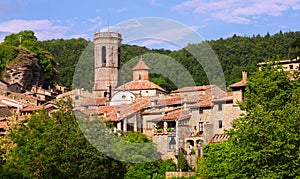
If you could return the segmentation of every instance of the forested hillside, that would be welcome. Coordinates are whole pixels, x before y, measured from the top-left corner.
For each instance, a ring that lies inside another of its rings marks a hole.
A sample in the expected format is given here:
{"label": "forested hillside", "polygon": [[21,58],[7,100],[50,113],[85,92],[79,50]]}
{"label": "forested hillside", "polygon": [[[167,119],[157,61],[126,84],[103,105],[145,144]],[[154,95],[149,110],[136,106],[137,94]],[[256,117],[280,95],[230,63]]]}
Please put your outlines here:
{"label": "forested hillside", "polygon": [[[300,32],[290,32],[284,33],[280,32],[273,35],[268,34],[263,36],[259,35],[248,37],[233,35],[231,38],[214,40],[203,42],[209,44],[216,54],[222,66],[227,84],[231,84],[240,80],[241,78],[241,71],[244,69],[248,70],[250,74],[257,69],[256,64],[260,62],[268,60],[270,58],[278,56],[281,59],[289,59],[299,55],[300,41]],[[60,65],[60,81],[62,85],[71,86],[72,74],[81,53],[89,42],[83,39],[76,39],[66,40],[58,39],[60,40],[43,41],[39,42],[39,45],[46,50],[52,53]],[[175,59],[185,67],[192,75],[197,85],[204,85],[209,83],[205,73],[201,66],[185,48],[177,51],[173,51],[162,49],[148,49],[144,47],[139,47],[134,45],[122,44],[122,64],[126,63],[133,58],[138,58],[139,54],[156,53],[163,54],[171,57]],[[176,88],[168,79],[156,74],[151,74],[152,81],[169,90]],[[192,44],[186,47],[187,49],[191,49],[195,46],[200,46],[204,44]]]}
{"label": "forested hillside", "polygon": [[[123,44],[121,53],[123,65],[133,59],[138,59],[141,53],[145,55],[145,58],[151,58],[146,54],[163,54],[153,57],[157,58],[159,63],[152,65],[152,69],[158,66],[162,63],[166,63],[166,58],[173,58],[189,71],[197,85],[204,85],[209,83],[205,72],[201,66],[189,52],[198,49],[203,52],[208,49],[202,48],[207,43],[215,53],[223,69],[227,85],[241,80],[241,70],[246,69],[250,74],[256,70],[256,64],[274,57],[281,59],[290,59],[295,57],[300,54],[300,32],[288,32],[284,33],[280,32],[273,35],[268,34],[264,35],[254,35],[251,37],[233,35],[231,38],[206,41],[199,44],[191,44],[181,50],[173,51],[162,49],[149,49],[145,47],[141,47],[134,45]],[[61,39],[42,41],[38,41],[34,40],[37,44],[39,48],[50,52],[59,65],[59,80],[57,83],[67,87],[71,87],[74,72],[79,59],[82,53],[90,42],[82,38],[77,39],[71,39],[67,40]],[[169,91],[190,83],[181,83],[185,80],[175,73],[181,70],[175,68],[173,73],[169,72],[168,76],[177,76],[171,80],[159,74],[151,74],[151,80]],[[14,58],[17,52],[12,48],[8,47],[9,44],[2,43],[0,47],[0,55],[1,59],[0,70],[4,68],[6,63],[10,58]],[[122,82],[132,80],[129,73],[123,75]],[[205,59],[209,65],[209,58]],[[14,45],[19,43],[16,41]]]}

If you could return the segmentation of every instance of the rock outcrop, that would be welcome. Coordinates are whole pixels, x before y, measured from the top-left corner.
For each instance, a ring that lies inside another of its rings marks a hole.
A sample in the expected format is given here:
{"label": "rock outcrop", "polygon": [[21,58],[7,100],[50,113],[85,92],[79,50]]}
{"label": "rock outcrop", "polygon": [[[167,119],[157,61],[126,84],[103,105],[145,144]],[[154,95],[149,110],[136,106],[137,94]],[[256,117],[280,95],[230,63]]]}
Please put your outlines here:
{"label": "rock outcrop", "polygon": [[[44,74],[43,73],[43,69],[40,67],[39,62],[38,56],[34,53],[25,48],[19,47],[18,48],[19,52],[18,56],[14,59],[9,61],[6,65],[6,68],[4,74],[4,81],[5,81],[9,83],[18,83],[22,85],[24,90],[29,90],[31,89],[33,85],[38,86],[45,86],[45,82],[50,79],[46,79]],[[56,72],[57,74],[57,70],[53,70]]]}

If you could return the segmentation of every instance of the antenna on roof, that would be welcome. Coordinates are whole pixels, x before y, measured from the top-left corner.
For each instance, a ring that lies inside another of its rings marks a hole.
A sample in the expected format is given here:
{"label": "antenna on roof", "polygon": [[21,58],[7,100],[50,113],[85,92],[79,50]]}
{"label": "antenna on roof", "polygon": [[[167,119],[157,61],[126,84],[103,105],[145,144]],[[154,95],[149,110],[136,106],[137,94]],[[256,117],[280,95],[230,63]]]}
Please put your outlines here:
{"label": "antenna on roof", "polygon": [[109,33],[110,23],[109,25],[110,21],[110,11],[108,17],[107,26],[108,30],[107,30]]}

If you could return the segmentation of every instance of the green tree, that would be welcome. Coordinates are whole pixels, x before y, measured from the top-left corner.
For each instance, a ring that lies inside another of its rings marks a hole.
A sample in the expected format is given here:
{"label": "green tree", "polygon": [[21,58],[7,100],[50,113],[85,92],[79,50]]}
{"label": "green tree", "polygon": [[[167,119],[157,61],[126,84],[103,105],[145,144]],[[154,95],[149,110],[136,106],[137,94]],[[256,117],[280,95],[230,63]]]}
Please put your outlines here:
{"label": "green tree", "polygon": [[10,134],[1,139],[1,143],[5,139],[10,138],[15,146],[12,150],[4,155],[5,163],[3,167],[3,170],[10,173],[18,173],[24,177],[33,178],[122,178],[126,171],[125,164],[107,157],[94,148],[86,139],[80,130],[74,116],[70,100],[66,101],[61,101],[57,104],[61,109],[57,112],[53,113],[51,117],[45,110],[40,111],[33,115],[26,121],[22,121],[17,129],[10,131]]}
{"label": "green tree", "polygon": [[184,155],[182,151],[180,150],[178,157],[178,162],[177,166],[180,172],[181,171],[187,171],[188,169],[188,165],[187,160],[186,160]]}
{"label": "green tree", "polygon": [[[137,163],[128,163],[127,166],[127,172],[125,176],[126,179],[137,178],[147,178],[164,179],[165,177],[165,172],[168,171],[175,171],[175,165],[172,159],[169,159],[164,161],[162,160],[155,160],[147,162]],[[152,143],[152,141],[148,139],[146,135],[139,132],[135,132],[133,133],[131,132],[127,134],[127,136],[123,139],[126,141],[134,143]],[[135,149],[138,150],[140,149]]]}
{"label": "green tree", "polygon": [[[233,121],[232,128],[228,131],[229,139],[226,143],[220,144],[210,144],[205,148],[205,152],[203,160],[200,165],[202,177],[215,177],[242,178],[300,178],[300,126],[299,122],[300,116],[300,82],[298,73],[293,75],[283,70],[282,66],[277,66],[273,63],[252,74],[246,86],[245,101],[241,107],[245,109],[247,113],[241,117]],[[292,75],[295,80],[290,80]]]}
{"label": "green tree", "polygon": [[199,160],[201,160],[198,167],[197,174],[197,175],[202,177],[205,178],[224,178],[224,177],[229,175],[231,164],[230,162],[231,158],[229,158],[229,154],[232,149],[232,143],[231,143],[227,141],[226,142],[213,144],[209,144],[205,146],[204,145],[203,153],[203,157]]}
{"label": "green tree", "polygon": [[291,73],[283,71],[282,66],[276,66],[274,63],[260,69],[261,70],[253,74],[246,86],[245,102],[242,107],[247,111],[246,115],[238,119],[233,122],[233,128],[229,131],[230,139],[234,146],[231,156],[235,159],[233,164],[240,167],[235,168],[233,176],[240,177],[271,178],[287,178],[300,177],[300,132],[300,126],[299,122],[300,116],[300,87],[299,74],[294,74],[294,80],[290,80]]}

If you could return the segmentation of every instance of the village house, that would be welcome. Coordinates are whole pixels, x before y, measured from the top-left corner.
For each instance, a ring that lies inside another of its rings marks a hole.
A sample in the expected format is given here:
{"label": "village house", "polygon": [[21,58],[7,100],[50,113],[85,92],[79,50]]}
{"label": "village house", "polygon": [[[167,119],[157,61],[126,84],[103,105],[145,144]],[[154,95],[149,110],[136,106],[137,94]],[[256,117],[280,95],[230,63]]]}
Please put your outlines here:
{"label": "village house", "polygon": [[231,121],[240,116],[243,112],[238,105],[238,101],[243,101],[243,96],[247,79],[247,72],[243,70],[242,81],[230,86],[233,92],[227,92],[216,85],[194,86],[185,87],[172,91],[169,95],[166,90],[162,88],[150,81],[150,76],[151,70],[140,56],[140,59],[132,70],[132,80],[120,86],[120,74],[119,72],[121,59],[119,54],[121,41],[121,34],[113,32],[97,32],[94,37],[95,49],[95,85],[91,94],[83,97],[80,89],[78,92],[74,91],[74,97],[76,109],[78,113],[87,115],[91,118],[96,115],[101,117],[102,121],[111,121],[114,125],[114,131],[131,132],[139,131],[145,134],[156,143],[158,151],[162,159],[173,158],[178,155],[178,150],[183,150],[188,154],[202,155],[202,146],[207,143],[214,142],[219,142],[229,139],[223,132],[231,127]]}

